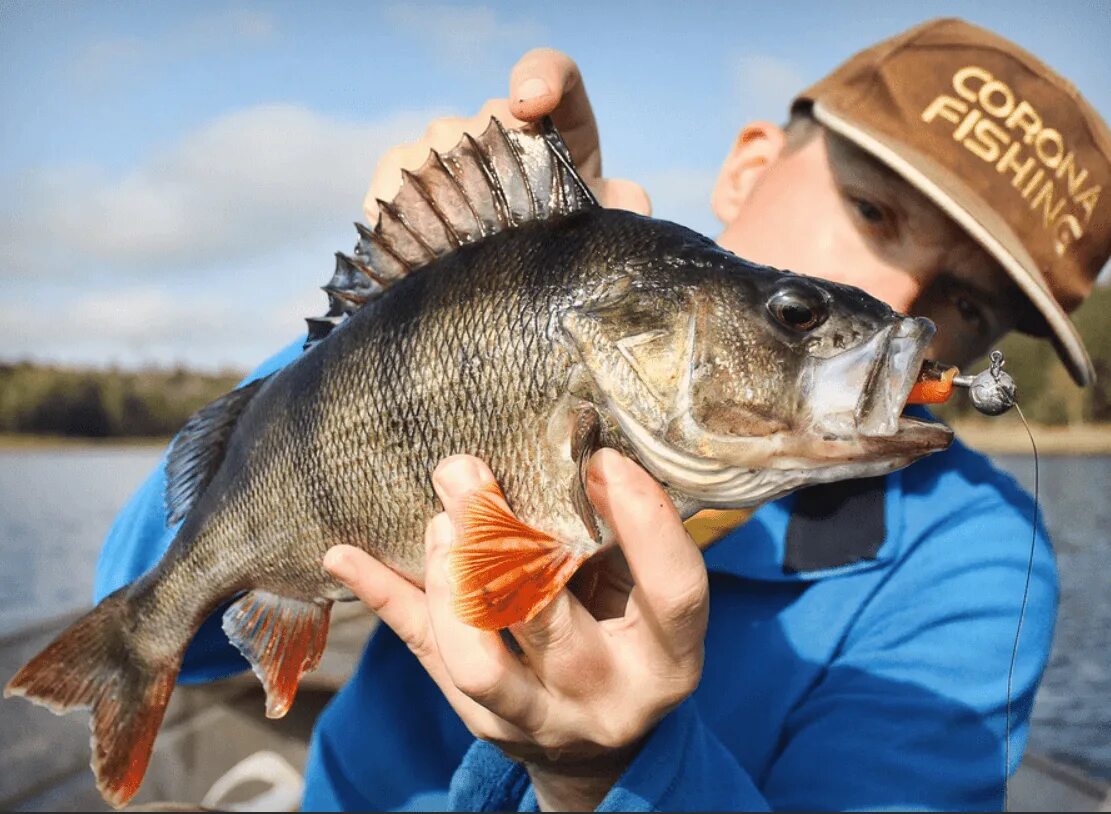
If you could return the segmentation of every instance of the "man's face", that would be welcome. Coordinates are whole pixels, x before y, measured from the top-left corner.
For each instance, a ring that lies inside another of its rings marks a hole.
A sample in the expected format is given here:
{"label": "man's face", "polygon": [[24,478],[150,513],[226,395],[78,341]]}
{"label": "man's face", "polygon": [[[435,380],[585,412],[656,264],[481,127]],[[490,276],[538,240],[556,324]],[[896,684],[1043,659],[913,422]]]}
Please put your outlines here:
{"label": "man's face", "polygon": [[747,259],[861,288],[901,312],[931,318],[939,330],[930,352],[935,359],[963,366],[986,352],[994,341],[1014,325],[1021,294],[998,264],[927,198],[871,156],[822,128],[820,133],[795,150],[774,149],[736,205],[718,242],[724,247]]}

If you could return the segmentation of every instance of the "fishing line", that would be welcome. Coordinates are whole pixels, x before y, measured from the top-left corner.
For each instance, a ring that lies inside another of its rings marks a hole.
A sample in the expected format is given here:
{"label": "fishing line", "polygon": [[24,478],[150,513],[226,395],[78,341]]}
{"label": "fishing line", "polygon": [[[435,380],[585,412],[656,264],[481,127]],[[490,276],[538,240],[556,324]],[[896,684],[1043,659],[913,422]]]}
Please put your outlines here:
{"label": "fishing line", "polygon": [[1039,457],[1035,439],[1028,423],[1021,409],[1016,402],[1015,407],[1026,430],[1033,450],[1034,468],[1034,504],[1029,554],[1019,615],[1008,671],[1006,694],[1005,736],[1003,787],[1003,811],[1007,810],[1008,800],[1011,728],[1011,715],[1013,678],[1025,612],[1028,600],[1033,561],[1035,553],[1039,507]]}
{"label": "fishing line", "polygon": [[1029,554],[1019,615],[1007,674],[1003,779],[1003,810],[1007,809],[1008,800],[1013,682],[1015,666],[1028,599],[1036,543],[1040,504],[1039,483],[1040,464],[1037,446],[1029,424],[1017,403],[1015,381],[1003,369],[1005,362],[1003,353],[997,349],[990,353],[990,368],[972,376],[957,376],[952,379],[952,385],[967,388],[970,401],[979,412],[991,416],[997,416],[1014,407],[1017,411],[1029,438],[1033,452],[1034,468],[1034,503]]}

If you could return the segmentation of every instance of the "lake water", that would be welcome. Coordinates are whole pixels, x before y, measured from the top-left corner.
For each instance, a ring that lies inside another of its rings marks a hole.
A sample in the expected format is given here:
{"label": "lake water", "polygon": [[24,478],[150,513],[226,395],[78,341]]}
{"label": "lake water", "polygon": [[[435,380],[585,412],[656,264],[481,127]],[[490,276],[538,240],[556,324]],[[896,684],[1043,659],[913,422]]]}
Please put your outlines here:
{"label": "lake water", "polygon": [[[1042,507],[1057,550],[1062,586],[1062,599],[1052,658],[1035,707],[1030,747],[1111,780],[1111,571],[1111,512],[1106,495],[1111,479],[1111,457],[1043,457],[1041,477]],[[0,637],[39,620],[89,605],[94,567],[102,540],[117,511],[156,463],[162,451],[151,448],[84,448],[0,452]],[[1032,459],[1027,456],[1001,456],[996,460],[1030,490],[1033,485]]]}

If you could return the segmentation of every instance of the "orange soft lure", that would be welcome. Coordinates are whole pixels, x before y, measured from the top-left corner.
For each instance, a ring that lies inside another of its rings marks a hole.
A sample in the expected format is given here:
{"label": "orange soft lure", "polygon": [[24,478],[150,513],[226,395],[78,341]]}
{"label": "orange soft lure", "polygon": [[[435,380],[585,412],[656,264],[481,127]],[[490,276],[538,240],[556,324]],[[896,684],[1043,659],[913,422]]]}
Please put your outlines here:
{"label": "orange soft lure", "polygon": [[958,368],[951,366],[947,366],[932,362],[927,362],[923,367],[918,379],[913,386],[908,397],[907,404],[937,404],[946,402],[951,396],[955,388],[954,381],[959,372]]}

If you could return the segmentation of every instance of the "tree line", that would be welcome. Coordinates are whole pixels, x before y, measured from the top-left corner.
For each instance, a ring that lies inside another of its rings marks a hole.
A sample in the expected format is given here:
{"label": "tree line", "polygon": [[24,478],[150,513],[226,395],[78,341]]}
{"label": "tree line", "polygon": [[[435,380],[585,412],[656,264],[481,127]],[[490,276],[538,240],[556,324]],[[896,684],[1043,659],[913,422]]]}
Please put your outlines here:
{"label": "tree line", "polygon": [[181,368],[168,370],[150,369],[136,371],[84,369],[44,366],[25,362],[13,364],[0,364],[0,432],[103,438],[112,437],[152,437],[173,435],[196,409],[235,387],[242,375],[236,373],[205,374]]}

